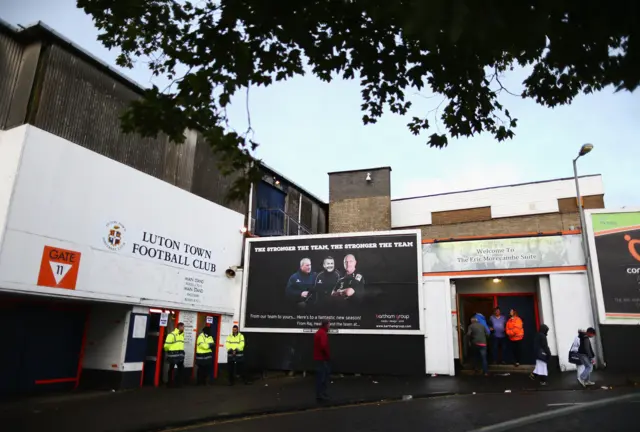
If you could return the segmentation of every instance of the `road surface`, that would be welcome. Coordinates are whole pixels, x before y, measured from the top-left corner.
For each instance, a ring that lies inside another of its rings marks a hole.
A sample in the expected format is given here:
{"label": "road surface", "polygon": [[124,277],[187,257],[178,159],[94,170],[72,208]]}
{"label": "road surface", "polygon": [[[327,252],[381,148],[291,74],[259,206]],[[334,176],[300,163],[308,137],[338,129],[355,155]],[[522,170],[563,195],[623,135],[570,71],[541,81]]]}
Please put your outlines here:
{"label": "road surface", "polygon": [[[453,396],[322,409],[210,423],[169,430],[173,432],[261,432],[267,430],[298,430],[306,432],[325,432],[333,430],[346,430],[350,432],[407,430],[412,431],[436,430],[449,431],[482,431],[515,430],[519,432],[592,431],[596,432],[611,431],[619,432],[640,430],[639,417],[634,414],[635,410],[640,410],[640,392],[628,389],[624,390],[554,391],[542,391],[526,393]],[[536,423],[522,424],[522,419],[532,415],[540,417]],[[517,425],[510,424],[495,426],[508,421],[519,421]],[[543,418],[549,412],[555,412],[552,418]],[[598,400],[601,405],[593,406]]]}

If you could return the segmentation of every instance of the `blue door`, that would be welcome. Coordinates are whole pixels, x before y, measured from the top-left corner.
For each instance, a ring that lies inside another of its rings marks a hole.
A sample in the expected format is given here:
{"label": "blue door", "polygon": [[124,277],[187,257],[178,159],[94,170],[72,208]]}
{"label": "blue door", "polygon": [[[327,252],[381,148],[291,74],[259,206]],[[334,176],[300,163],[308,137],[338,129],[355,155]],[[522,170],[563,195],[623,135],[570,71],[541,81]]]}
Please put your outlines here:
{"label": "blue door", "polygon": [[257,191],[257,199],[256,220],[255,233],[259,236],[276,236],[285,234],[285,202],[286,194],[277,188],[263,181],[258,184]]}
{"label": "blue door", "polygon": [[84,306],[70,305],[64,303],[16,301],[5,303],[0,309],[5,319],[12,323],[12,348],[0,357],[0,395],[68,390],[75,387],[77,379],[87,312]]}
{"label": "blue door", "polygon": [[[522,364],[535,364],[536,357],[534,351],[534,343],[537,330],[536,314],[534,300],[534,295],[529,296],[497,296],[498,305],[503,313],[508,316],[510,309],[515,309],[518,313],[523,322],[524,336],[521,349],[522,349]],[[507,361],[513,361],[512,358]]]}

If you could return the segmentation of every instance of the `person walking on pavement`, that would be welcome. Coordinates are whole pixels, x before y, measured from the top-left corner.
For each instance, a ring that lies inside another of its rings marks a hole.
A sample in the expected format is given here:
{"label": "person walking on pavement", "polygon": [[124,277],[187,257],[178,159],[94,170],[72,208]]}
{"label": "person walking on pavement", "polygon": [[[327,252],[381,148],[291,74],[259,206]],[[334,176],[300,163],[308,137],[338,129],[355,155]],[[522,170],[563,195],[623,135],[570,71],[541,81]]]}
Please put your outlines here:
{"label": "person walking on pavement", "polygon": [[198,368],[197,375],[197,385],[206,385],[207,381],[207,378],[211,376],[213,364],[213,350],[215,346],[214,340],[211,334],[211,329],[209,326],[205,326],[196,341],[196,363]]}
{"label": "person walking on pavement", "polygon": [[244,336],[240,333],[237,325],[234,325],[232,331],[232,335],[229,335],[226,340],[225,345],[228,355],[228,365],[229,385],[231,386],[235,384],[236,375],[239,375],[242,380],[247,384],[247,381],[244,375],[244,357],[245,341]]}
{"label": "person walking on pavement", "polygon": [[330,359],[330,355],[328,337],[328,331],[331,323],[326,319],[322,321],[321,326],[314,335],[314,341],[313,358],[316,364],[316,397],[319,402],[325,401],[329,399],[327,392],[327,387],[330,374],[330,367],[329,363]]}
{"label": "person walking on pavement", "polygon": [[487,352],[487,339],[489,335],[488,327],[486,327],[479,322],[475,316],[471,319],[471,323],[467,331],[467,341],[475,360],[475,370],[479,372],[480,366],[484,375],[488,377]]}
{"label": "person walking on pavement", "polygon": [[[505,331],[506,323],[506,317],[501,314],[501,310],[497,307],[494,311],[494,313],[490,318],[490,329],[493,333],[492,338],[492,355],[494,364],[497,364],[499,358],[501,364],[505,364],[505,356],[507,349],[507,339]],[[500,349],[500,356],[498,356],[498,352]]]}
{"label": "person walking on pavement", "polygon": [[180,322],[175,330],[167,335],[164,345],[165,358],[169,365],[168,378],[168,387],[180,387],[183,383],[183,375],[185,354],[184,347],[184,324]]}
{"label": "person walking on pavement", "polygon": [[549,326],[542,324],[536,336],[535,342],[536,364],[534,371],[530,374],[530,378],[534,381],[537,376],[540,381],[540,385],[547,386],[548,367],[548,363],[551,356],[550,348],[549,347],[547,337],[549,330]]}
{"label": "person walking on pavement", "polygon": [[583,387],[596,385],[590,379],[590,375],[593,369],[593,365],[595,364],[595,355],[589,338],[596,336],[596,332],[594,328],[590,327],[585,331],[579,330],[578,335],[574,341],[571,350],[573,351],[577,351],[579,360],[581,364],[578,367],[578,381]]}
{"label": "person walking on pavement", "polygon": [[521,347],[524,336],[524,332],[522,319],[518,315],[517,311],[514,309],[510,309],[510,318],[507,322],[506,327],[506,333],[510,342],[511,351],[514,357],[514,363],[516,367],[520,366],[521,356]]}

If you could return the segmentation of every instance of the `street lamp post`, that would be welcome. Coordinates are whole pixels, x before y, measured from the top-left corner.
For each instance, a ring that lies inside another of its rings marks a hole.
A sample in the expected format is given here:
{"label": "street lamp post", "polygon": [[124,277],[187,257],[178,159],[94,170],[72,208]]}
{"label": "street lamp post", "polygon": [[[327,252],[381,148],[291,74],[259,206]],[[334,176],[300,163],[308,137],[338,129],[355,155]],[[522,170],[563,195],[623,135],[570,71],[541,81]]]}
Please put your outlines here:
{"label": "street lamp post", "polygon": [[579,158],[589,153],[593,148],[593,144],[584,144],[581,148],[577,157],[573,161],[574,176],[576,188],[577,204],[579,212],[581,227],[582,245],[586,263],[586,269],[592,312],[594,319],[594,327],[596,331],[596,342],[597,364],[600,368],[605,366],[603,349],[599,323],[599,318],[594,279],[593,275],[592,262],[588,244],[588,238],[586,228],[584,209],[580,192],[578,172],[577,169],[577,162]]}

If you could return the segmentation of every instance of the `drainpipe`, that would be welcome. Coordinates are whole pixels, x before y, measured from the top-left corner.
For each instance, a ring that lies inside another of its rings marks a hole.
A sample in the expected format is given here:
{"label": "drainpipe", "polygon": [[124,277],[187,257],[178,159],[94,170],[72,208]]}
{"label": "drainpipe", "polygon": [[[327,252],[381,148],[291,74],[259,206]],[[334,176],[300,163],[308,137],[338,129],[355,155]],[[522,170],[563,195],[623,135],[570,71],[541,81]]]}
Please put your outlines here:
{"label": "drainpipe", "polygon": [[302,193],[300,193],[299,198],[299,205],[298,218],[297,223],[298,221],[298,235],[301,235],[300,229],[301,219],[302,200]]}

